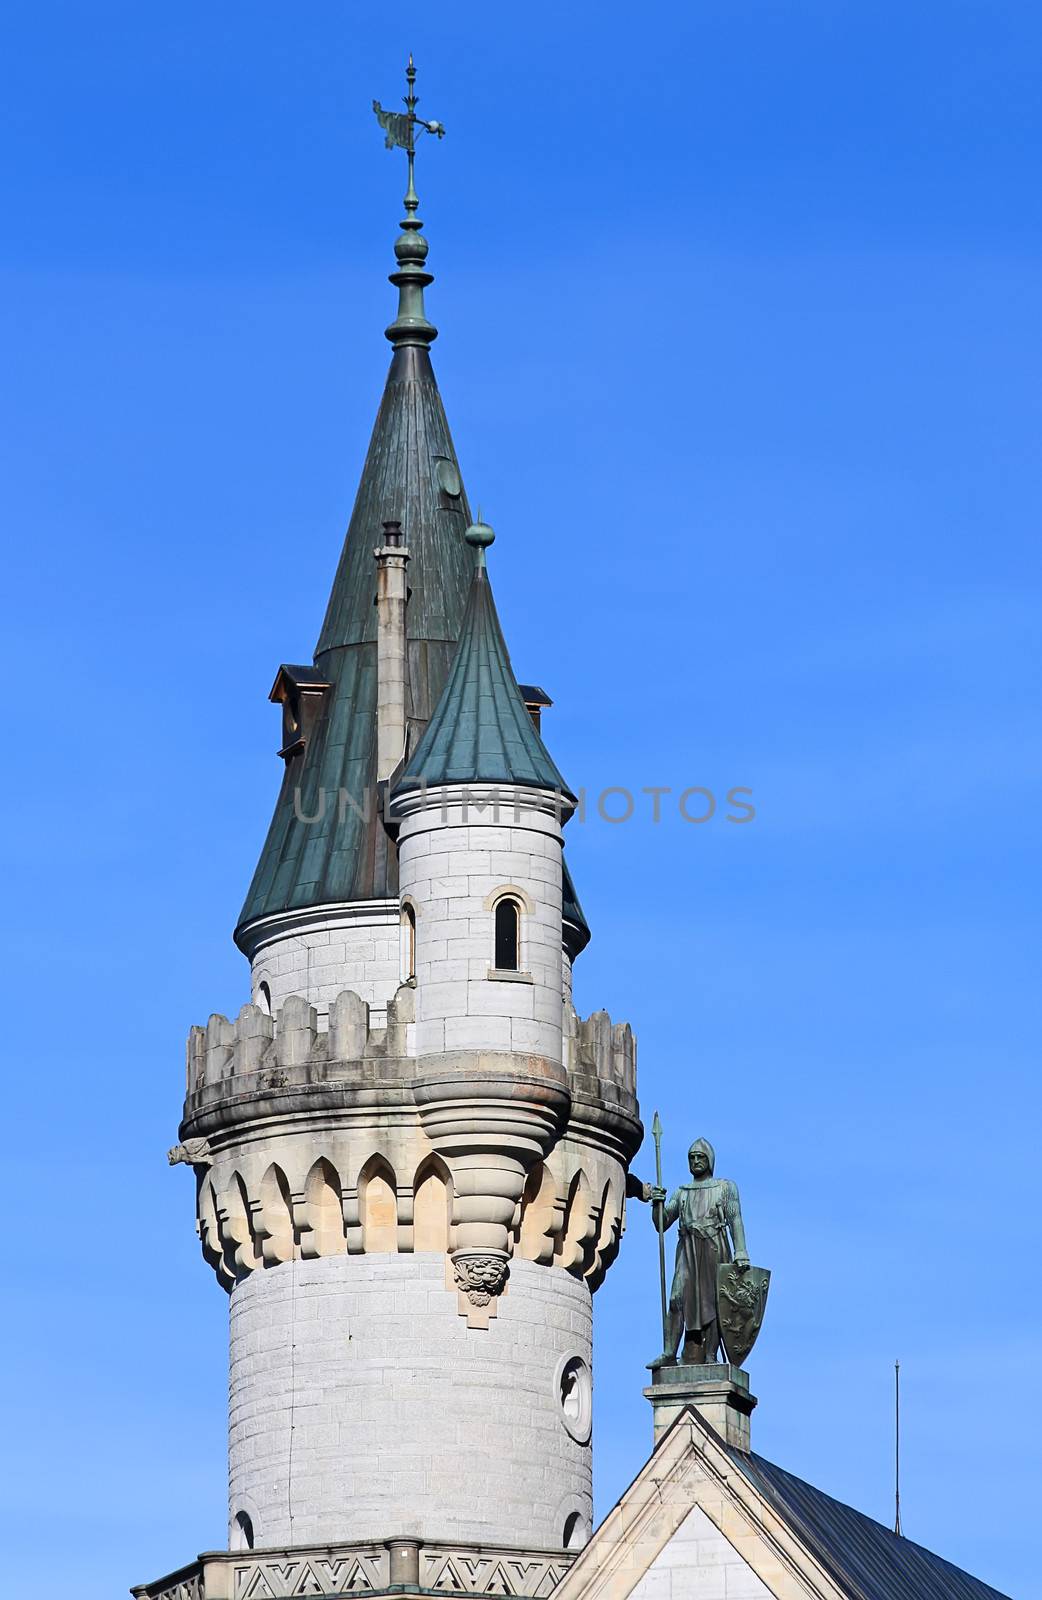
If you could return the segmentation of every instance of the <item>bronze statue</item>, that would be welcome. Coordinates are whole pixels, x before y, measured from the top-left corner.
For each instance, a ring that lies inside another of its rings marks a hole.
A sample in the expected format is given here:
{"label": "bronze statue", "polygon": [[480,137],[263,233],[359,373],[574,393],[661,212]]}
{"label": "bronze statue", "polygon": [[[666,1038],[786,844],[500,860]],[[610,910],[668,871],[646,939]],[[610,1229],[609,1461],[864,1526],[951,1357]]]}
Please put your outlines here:
{"label": "bronze statue", "polygon": [[645,1186],[645,1197],[652,1201],[660,1238],[676,1220],[679,1224],[674,1276],[664,1316],[665,1350],[652,1366],[676,1362],[684,1331],[683,1362],[715,1363],[722,1338],[729,1357],[738,1366],[750,1350],[759,1328],[770,1275],[750,1265],[737,1186],[732,1181],[714,1177],[715,1153],[709,1141],[699,1137],[690,1147],[688,1157],[692,1182],[679,1186],[670,1197],[661,1185]]}

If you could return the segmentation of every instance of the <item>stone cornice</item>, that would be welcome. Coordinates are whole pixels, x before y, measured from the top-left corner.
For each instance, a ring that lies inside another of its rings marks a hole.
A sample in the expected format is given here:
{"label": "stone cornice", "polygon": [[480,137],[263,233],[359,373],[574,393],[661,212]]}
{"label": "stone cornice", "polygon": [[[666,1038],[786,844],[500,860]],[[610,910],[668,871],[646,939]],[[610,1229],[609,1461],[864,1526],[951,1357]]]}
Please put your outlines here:
{"label": "stone cornice", "polygon": [[280,911],[241,924],[235,931],[235,942],[251,962],[265,946],[285,939],[337,927],[377,925],[397,922],[399,914],[399,901],[395,898],[345,902],[333,902]]}

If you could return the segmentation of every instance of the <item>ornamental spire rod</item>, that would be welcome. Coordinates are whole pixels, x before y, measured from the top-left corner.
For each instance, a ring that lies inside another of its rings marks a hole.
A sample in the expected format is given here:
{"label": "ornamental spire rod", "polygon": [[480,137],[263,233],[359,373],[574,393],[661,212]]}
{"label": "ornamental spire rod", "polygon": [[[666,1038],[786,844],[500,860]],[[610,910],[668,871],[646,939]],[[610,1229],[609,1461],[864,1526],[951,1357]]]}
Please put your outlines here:
{"label": "ornamental spire rod", "polygon": [[426,319],[422,291],[434,280],[424,267],[429,244],[419,235],[423,225],[417,216],[419,201],[415,186],[416,131],[429,133],[439,139],[444,138],[445,128],[439,121],[421,119],[416,113],[418,98],[415,93],[416,71],[411,53],[406,71],[407,92],[403,99],[406,113],[385,110],[377,99],[372,102],[374,112],[385,133],[386,149],[404,148],[407,155],[407,188],[404,200],[406,215],[400,225],[402,232],[394,247],[399,269],[389,279],[400,289],[398,315],[385,334],[396,348],[411,345],[428,346],[438,332]]}

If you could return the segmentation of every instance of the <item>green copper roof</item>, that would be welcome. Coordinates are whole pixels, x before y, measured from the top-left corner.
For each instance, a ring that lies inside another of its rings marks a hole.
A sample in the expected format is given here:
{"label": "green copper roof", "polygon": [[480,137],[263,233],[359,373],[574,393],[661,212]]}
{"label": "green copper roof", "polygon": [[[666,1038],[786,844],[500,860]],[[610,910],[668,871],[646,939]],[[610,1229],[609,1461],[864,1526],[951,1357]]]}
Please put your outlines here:
{"label": "green copper roof", "polygon": [[467,530],[467,539],[479,547],[459,642],[448,681],[421,740],[395,787],[395,792],[447,783],[497,782],[560,792],[572,798],[531,719],[513,674],[484,563],[484,546],[491,542],[491,530],[479,524]]}
{"label": "green copper roof", "polygon": [[[487,728],[478,745],[502,776],[547,787],[564,787],[518,696],[485,578],[482,602],[475,599],[473,556],[464,536],[471,517],[430,356],[436,330],[426,317],[423,292],[430,282],[412,178],[414,135],[418,128],[441,137],[441,124],[423,123],[415,116],[414,71],[410,60],[408,119],[374,105],[390,146],[399,145],[409,153],[409,182],[391,282],[398,288],[398,315],[386,331],[393,355],[314,660],[317,689],[307,709],[307,725],[285,742],[286,765],[271,824],[236,930],[236,942],[250,955],[253,925],[267,917],[326,904],[397,898],[397,853],[382,820],[376,781],[377,672],[374,546],[382,542],[382,523],[399,520],[408,553],[406,750],[416,752],[453,667],[458,678],[463,651],[457,651],[465,616],[481,611],[472,645],[496,680],[491,699],[497,734],[489,746]],[[437,742],[454,759],[462,756],[465,724],[451,733],[443,715]],[[565,931],[585,925],[576,901]],[[308,669],[294,669],[299,681],[286,679],[289,692],[300,688]]]}
{"label": "green copper roof", "polygon": [[375,547],[384,520],[400,518],[410,555],[407,624],[409,681],[407,705],[410,747],[416,743],[443,689],[460,631],[472,569],[472,555],[463,537],[470,516],[453,444],[427,349],[409,344],[394,353],[314,661],[331,686],[304,752],[288,760],[273,819],[239,920],[238,943],[245,925],[274,913],[332,902],[397,896],[397,864],[378,813],[375,784],[376,738]]}
{"label": "green copper roof", "polygon": [[589,942],[592,935],[576,891],[566,860],[562,857],[562,893],[563,897],[562,918],[564,941],[571,959],[575,958]]}

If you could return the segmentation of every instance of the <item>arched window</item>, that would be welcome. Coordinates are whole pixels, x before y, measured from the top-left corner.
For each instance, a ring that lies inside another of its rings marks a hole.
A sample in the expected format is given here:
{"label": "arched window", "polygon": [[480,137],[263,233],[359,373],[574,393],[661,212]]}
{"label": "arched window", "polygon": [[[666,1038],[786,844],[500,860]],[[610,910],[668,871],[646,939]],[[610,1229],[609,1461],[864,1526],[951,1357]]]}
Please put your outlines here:
{"label": "arched window", "polygon": [[271,1016],[272,1010],[270,987],[266,981],[262,981],[258,986],[254,1002],[265,1014]]}
{"label": "arched window", "polygon": [[416,979],[416,910],[410,902],[404,902],[401,912],[401,979],[405,983]]}
{"label": "arched window", "polygon": [[495,907],[494,952],[494,967],[501,971],[518,971],[520,967],[520,908],[517,901],[511,897],[505,896],[497,902]]}
{"label": "arched window", "polygon": [[254,1533],[252,1521],[247,1512],[241,1510],[236,1513],[232,1529],[232,1548],[239,1550],[252,1550],[254,1546]]}
{"label": "arched window", "polygon": [[570,1551],[582,1549],[588,1541],[588,1528],[584,1517],[576,1511],[569,1514],[565,1521],[563,1533],[563,1548]]}

